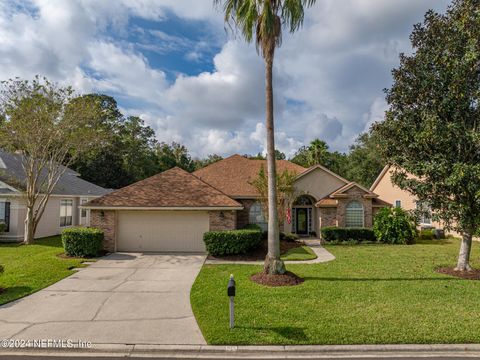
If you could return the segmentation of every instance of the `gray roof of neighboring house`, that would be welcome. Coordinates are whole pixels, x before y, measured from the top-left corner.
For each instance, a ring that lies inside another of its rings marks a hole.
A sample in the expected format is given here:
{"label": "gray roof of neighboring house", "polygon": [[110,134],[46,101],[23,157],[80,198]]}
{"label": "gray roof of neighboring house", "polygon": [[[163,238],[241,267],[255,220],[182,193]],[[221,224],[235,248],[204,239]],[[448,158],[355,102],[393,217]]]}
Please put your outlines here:
{"label": "gray roof of neighboring house", "polygon": [[[78,173],[68,168],[63,175],[62,175],[54,189],[53,194],[58,195],[98,196],[104,195],[112,191],[101,187],[80,178]],[[0,149],[0,180],[14,188],[21,188],[24,186],[25,178],[25,173],[22,164],[22,154],[11,153]],[[13,190],[2,188],[0,191],[1,194],[6,194],[13,193]]]}

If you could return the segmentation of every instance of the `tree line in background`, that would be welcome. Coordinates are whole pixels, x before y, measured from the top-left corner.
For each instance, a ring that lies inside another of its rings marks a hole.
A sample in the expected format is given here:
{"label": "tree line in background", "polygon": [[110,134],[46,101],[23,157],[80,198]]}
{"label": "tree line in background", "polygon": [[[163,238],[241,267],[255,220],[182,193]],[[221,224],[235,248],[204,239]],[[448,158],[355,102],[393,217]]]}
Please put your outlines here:
{"label": "tree line in background", "polygon": [[[105,136],[103,146],[93,148],[81,157],[76,159],[71,166],[76,171],[80,173],[84,179],[107,188],[120,188],[176,166],[190,172],[206,166],[222,159],[220,155],[212,154],[203,159],[193,158],[186,146],[175,142],[169,144],[157,141],[155,137],[155,131],[137,116],[124,116],[120,111],[114,98],[106,95],[91,94],[84,96],[90,100],[94,100],[101,105],[101,118],[100,125],[104,130]],[[359,136],[347,154],[336,151],[330,151],[328,146],[324,141],[316,139],[309,144],[300,148],[289,160],[304,167],[308,167],[319,164],[348,179],[359,183],[365,186],[370,186],[384,165],[376,150],[375,141],[370,134],[365,133]],[[282,160],[288,159],[285,154],[276,149],[276,160]],[[243,155],[252,159],[265,159],[262,153],[255,155]]]}

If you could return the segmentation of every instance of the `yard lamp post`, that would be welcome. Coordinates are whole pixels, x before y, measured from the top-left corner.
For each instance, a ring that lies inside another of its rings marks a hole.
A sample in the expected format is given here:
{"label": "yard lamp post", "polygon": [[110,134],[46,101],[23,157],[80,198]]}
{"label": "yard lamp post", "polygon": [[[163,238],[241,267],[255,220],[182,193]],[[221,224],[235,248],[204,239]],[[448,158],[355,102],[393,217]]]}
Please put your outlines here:
{"label": "yard lamp post", "polygon": [[231,273],[227,288],[227,295],[229,296],[230,302],[230,329],[234,329],[234,299],[236,291],[236,287],[234,277]]}

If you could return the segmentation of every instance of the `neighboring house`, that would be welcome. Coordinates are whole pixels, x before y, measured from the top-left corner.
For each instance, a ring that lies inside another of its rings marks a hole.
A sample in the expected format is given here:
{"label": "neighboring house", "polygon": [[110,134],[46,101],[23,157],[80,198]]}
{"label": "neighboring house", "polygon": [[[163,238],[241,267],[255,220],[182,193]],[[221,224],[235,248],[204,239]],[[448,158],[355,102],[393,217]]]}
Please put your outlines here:
{"label": "neighboring house", "polygon": [[443,228],[443,226],[440,222],[432,221],[431,214],[427,206],[417,201],[416,197],[407,191],[400,188],[392,183],[392,177],[393,169],[389,166],[385,166],[369,190],[376,193],[384,200],[390,203],[395,207],[399,207],[409,211],[418,210],[422,210],[422,215],[420,216],[419,223],[420,227],[425,228]]}
{"label": "neighboring house", "polygon": [[[50,236],[59,234],[64,228],[77,225],[89,226],[90,221],[90,214],[88,210],[80,210],[79,206],[97,197],[107,194],[110,191],[81,179],[79,174],[68,168],[65,173],[60,179],[51,196],[46,206],[45,211],[38,225],[35,238]],[[0,221],[7,223],[7,231],[0,234],[0,241],[22,241],[24,236],[24,222],[26,214],[25,199],[21,190],[25,180],[25,173],[22,166],[22,155],[9,153],[0,149]]]}
{"label": "neighboring house", "polygon": [[[174,168],[91,201],[82,208],[91,210],[91,225],[103,229],[105,233],[105,249],[112,251],[167,251],[204,252],[203,235],[208,230],[225,230],[242,228],[248,224],[257,224],[266,229],[266,224],[258,194],[251,182],[257,178],[262,165],[266,171],[266,161],[249,159],[239,155],[235,155],[198,170],[191,174],[179,168]],[[295,186],[298,197],[289,211],[287,218],[283,219],[285,232],[293,232],[303,236],[318,235],[321,227],[329,226],[350,227],[371,227],[373,216],[378,208],[391,205],[378,199],[378,195],[355,183],[346,180],[327,169],[318,165],[308,169],[284,160],[278,160],[277,165],[277,172],[282,173],[285,169],[296,174]]]}

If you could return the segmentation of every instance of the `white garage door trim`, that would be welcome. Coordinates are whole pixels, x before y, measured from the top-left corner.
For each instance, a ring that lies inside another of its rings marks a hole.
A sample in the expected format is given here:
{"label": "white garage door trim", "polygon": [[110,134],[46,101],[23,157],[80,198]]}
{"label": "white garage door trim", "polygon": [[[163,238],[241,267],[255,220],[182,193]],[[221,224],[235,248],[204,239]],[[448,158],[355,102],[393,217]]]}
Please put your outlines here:
{"label": "white garage door trim", "polygon": [[207,211],[118,211],[117,220],[116,250],[127,252],[205,252],[205,247],[203,241],[203,234],[209,230],[209,215]]}

